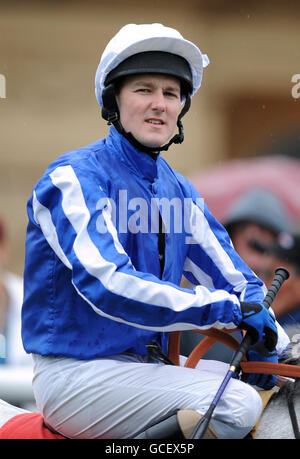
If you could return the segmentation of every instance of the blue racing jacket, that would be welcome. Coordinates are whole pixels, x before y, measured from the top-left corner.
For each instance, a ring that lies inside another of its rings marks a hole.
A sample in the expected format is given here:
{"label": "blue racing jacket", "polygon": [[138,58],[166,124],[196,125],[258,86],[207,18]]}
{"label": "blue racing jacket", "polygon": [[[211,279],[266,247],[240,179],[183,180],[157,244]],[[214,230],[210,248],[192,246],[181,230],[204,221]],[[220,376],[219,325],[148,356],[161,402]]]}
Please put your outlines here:
{"label": "blue racing jacket", "polygon": [[[22,311],[22,338],[26,352],[44,355],[60,355],[82,359],[89,359],[126,352],[147,354],[146,344],[153,339],[167,352],[169,332],[176,330],[201,329],[212,327],[233,329],[241,322],[240,299],[262,302],[265,292],[264,285],[237,255],[225,230],[213,217],[195,188],[182,176],[173,170],[159,154],[156,160],[149,155],[137,150],[112,127],[107,137],[85,147],[63,154],[50,165],[36,185],[28,202],[28,219],[24,279],[24,301]],[[159,213],[163,221],[165,234],[165,261],[162,274],[158,249],[158,233]],[[179,287],[183,274],[196,287],[192,290]]]}

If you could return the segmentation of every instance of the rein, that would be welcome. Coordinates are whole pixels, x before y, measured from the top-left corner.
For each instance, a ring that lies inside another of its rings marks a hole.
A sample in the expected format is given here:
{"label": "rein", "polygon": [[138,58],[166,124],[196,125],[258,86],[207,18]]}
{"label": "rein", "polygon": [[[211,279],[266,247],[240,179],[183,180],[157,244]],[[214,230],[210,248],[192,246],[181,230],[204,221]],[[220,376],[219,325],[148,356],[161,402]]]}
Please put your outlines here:
{"label": "rein", "polygon": [[[238,341],[229,334],[239,330],[238,329],[230,330],[220,330],[212,328],[207,330],[192,330],[206,336],[192,351],[186,361],[184,366],[190,368],[195,368],[197,364],[202,357],[210,348],[214,343],[219,342],[223,343],[233,350],[236,351],[239,345]],[[241,369],[245,373],[258,373],[278,375],[286,377],[296,378],[300,378],[300,367],[294,365],[278,363],[253,361],[247,361],[246,356],[244,356],[240,364]],[[177,331],[170,334],[169,347],[169,355],[168,359],[175,365],[179,366],[180,342],[181,331]],[[300,439],[300,432],[294,405],[293,395],[292,393],[288,395],[287,400],[288,408],[294,433],[296,439]]]}
{"label": "rein", "polygon": [[[207,330],[192,330],[207,336],[192,350],[184,366],[190,368],[195,368],[197,364],[202,357],[213,344],[218,341],[221,342],[229,347],[233,350],[237,350],[239,344],[240,343],[229,334],[239,329],[237,329],[226,331],[212,328]],[[300,367],[294,365],[278,363],[254,361],[247,361],[245,355],[240,365],[244,373],[261,373],[285,376],[287,377],[300,378]],[[176,331],[171,333],[169,344],[169,358],[175,365],[179,365],[180,333]]]}
{"label": "rein", "polygon": [[289,394],[288,393],[287,400],[288,408],[292,425],[294,433],[296,439],[300,439],[300,434],[298,422],[294,404],[293,393]]}

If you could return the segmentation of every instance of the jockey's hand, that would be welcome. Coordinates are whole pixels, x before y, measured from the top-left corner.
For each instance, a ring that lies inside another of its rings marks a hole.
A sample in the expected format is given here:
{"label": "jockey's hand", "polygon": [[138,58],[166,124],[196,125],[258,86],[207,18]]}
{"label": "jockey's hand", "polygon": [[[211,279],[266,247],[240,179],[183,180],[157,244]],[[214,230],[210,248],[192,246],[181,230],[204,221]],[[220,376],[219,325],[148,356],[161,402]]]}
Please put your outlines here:
{"label": "jockey's hand", "polygon": [[[242,319],[238,326],[239,328],[247,330],[252,339],[252,344],[260,344],[261,349],[265,348],[268,354],[273,352],[276,346],[278,337],[276,324],[275,322],[275,318],[266,307],[258,303],[246,302],[241,302]],[[264,352],[257,349],[258,352],[265,354]]]}
{"label": "jockey's hand", "polygon": [[[247,373],[243,373],[241,379],[245,382],[249,384],[258,386],[264,390],[268,390],[275,386],[277,379],[276,375],[265,374]],[[248,350],[247,357],[248,361],[264,361],[269,362],[278,363],[278,357],[276,351],[270,353],[268,357],[267,356],[263,356],[259,353],[253,350]]]}

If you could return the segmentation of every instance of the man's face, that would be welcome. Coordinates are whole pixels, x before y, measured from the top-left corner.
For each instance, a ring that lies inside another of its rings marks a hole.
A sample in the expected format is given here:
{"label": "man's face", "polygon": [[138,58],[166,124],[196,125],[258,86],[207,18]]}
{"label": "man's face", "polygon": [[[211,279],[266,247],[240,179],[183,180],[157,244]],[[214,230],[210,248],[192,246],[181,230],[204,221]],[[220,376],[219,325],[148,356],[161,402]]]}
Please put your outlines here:
{"label": "man's face", "polygon": [[181,107],[180,81],[175,78],[163,75],[153,74],[149,75],[136,75],[127,77],[117,97],[117,101],[120,113],[120,120],[126,132],[130,132],[141,144],[151,147],[160,147],[169,139],[174,132]]}
{"label": "man's face", "polygon": [[273,232],[254,223],[248,223],[246,226],[238,230],[236,230],[232,236],[232,240],[234,247],[237,252],[243,259],[247,264],[256,274],[258,276],[265,280],[263,277],[265,273],[267,262],[268,264],[268,258],[265,254],[258,251],[251,246],[250,241],[255,240],[261,243],[265,244],[269,244],[273,242],[275,238],[275,236]]}

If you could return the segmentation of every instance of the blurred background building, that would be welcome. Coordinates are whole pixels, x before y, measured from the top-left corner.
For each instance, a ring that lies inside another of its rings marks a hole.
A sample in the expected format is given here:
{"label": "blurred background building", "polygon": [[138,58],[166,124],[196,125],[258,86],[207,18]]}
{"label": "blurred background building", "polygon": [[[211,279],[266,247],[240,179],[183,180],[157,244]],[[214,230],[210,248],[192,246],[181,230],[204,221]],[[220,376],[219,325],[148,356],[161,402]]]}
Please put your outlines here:
{"label": "blurred background building", "polygon": [[300,33],[299,29],[300,3],[287,0],[268,1],[174,0],[153,0],[149,2],[133,0],[107,2],[102,0],[68,1],[19,1],[0,1],[0,74],[6,77],[6,98],[0,98],[0,213],[6,220],[10,245],[9,269],[21,275],[23,271],[25,232],[27,222],[26,203],[33,186],[50,161],[65,151],[91,142],[105,135],[108,128],[102,119],[94,94],[94,76],[102,52],[108,40],[125,24],[131,22],[138,23],[159,22],[177,29],[188,39],[194,42],[209,56],[211,63],[205,70],[202,88],[192,101],[192,110],[184,117],[185,139],[183,146],[173,146],[164,156],[172,166],[187,176],[223,164],[227,161],[263,155],[286,155],[299,158],[300,146],[300,99],[292,96],[292,76],[300,73]]}

